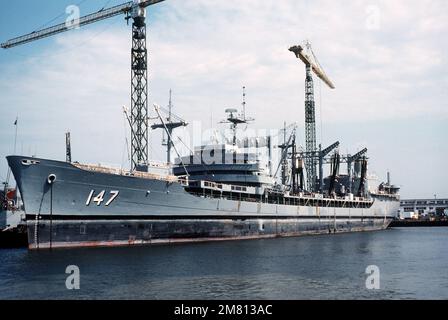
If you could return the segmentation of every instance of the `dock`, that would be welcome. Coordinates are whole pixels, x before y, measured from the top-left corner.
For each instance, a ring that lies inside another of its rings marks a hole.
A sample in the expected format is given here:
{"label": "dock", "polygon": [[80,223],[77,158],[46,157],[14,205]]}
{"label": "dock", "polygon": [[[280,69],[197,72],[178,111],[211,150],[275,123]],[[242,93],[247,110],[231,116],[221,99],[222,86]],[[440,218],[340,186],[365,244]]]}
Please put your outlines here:
{"label": "dock", "polygon": [[395,220],[391,223],[390,227],[448,227],[448,220],[433,220],[435,221],[427,220]]}

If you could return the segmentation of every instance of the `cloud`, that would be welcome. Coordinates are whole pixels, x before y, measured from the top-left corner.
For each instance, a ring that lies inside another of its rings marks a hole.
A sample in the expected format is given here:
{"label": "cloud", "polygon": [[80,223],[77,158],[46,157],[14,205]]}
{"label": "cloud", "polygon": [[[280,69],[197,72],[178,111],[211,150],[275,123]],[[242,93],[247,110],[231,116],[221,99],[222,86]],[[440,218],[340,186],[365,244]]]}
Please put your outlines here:
{"label": "cloud", "polygon": [[[295,105],[301,118],[300,107],[303,103],[303,89],[304,67],[286,50],[289,46],[308,38],[313,41],[318,58],[338,87],[333,93],[323,88],[326,117],[327,121],[373,121],[392,118],[397,119],[420,115],[447,116],[447,112],[443,105],[447,94],[443,85],[448,70],[445,59],[446,44],[438,41],[447,29],[445,4],[428,1],[416,2],[377,2],[380,18],[380,28],[374,31],[366,29],[368,1],[357,1],[343,6],[333,1],[308,2],[304,1],[262,1],[227,1],[223,2],[197,1],[171,1],[163,9],[167,14],[167,20],[158,22],[152,35],[154,45],[163,55],[155,53],[156,68],[160,67],[166,70],[165,75],[170,76],[181,86],[195,87],[203,101],[214,98],[206,96],[207,86],[219,86],[222,94],[214,92],[216,99],[234,101],[228,94],[239,90],[231,89],[246,83],[254,107],[262,118],[270,118],[267,113],[273,108],[277,109],[279,119],[286,118]],[[414,93],[420,88],[421,92],[417,98]],[[434,73],[438,73],[438,79],[434,81]],[[165,30],[164,22],[171,27]],[[436,96],[440,103],[433,103]]]}
{"label": "cloud", "polygon": [[[170,0],[149,9],[148,16],[148,34],[150,58],[150,101],[166,106],[170,87],[174,90],[175,111],[190,121],[199,120],[208,125],[212,114],[215,123],[224,116],[224,108],[241,106],[241,86],[247,86],[248,113],[257,119],[255,126],[262,128],[280,127],[284,121],[304,123],[304,65],[287,50],[290,46],[309,39],[320,62],[337,87],[333,92],[316,81],[317,112],[325,125],[364,123],[369,126],[384,120],[405,121],[410,118],[448,118],[448,85],[447,44],[444,40],[447,32],[448,10],[446,1],[354,1],[342,4],[331,0],[310,1],[200,0],[192,1]],[[130,28],[125,25],[120,17],[101,26],[90,26],[80,30],[59,35],[37,52],[11,64],[5,59],[0,60],[1,134],[12,136],[10,123],[19,113],[21,126],[19,133],[25,147],[49,157],[64,158],[64,130],[72,130],[74,156],[77,160],[92,162],[100,161],[118,163],[123,159],[125,129],[121,106],[130,104]],[[378,8],[378,27],[373,29],[368,27],[369,5]],[[2,155],[11,152],[11,142],[2,141]],[[152,151],[163,157],[156,134]]]}

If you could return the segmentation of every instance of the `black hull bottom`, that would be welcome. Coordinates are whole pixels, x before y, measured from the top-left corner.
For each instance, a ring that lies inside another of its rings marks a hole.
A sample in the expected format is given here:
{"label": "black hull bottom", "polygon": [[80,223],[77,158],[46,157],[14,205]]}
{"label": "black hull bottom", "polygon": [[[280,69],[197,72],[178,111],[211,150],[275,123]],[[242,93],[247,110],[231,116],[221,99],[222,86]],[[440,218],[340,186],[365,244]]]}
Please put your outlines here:
{"label": "black hull bottom", "polygon": [[22,230],[21,228],[15,228],[15,229],[4,231],[0,231],[0,249],[21,248],[26,248],[28,244],[27,234],[26,230]]}
{"label": "black hull bottom", "polygon": [[28,249],[41,249],[79,247],[97,247],[147,245],[177,243],[237,240],[282,237],[292,237],[306,235],[310,235],[353,232],[381,230],[386,229],[392,221],[391,219],[379,218],[375,219],[320,219],[282,219],[208,220],[189,219],[183,220],[139,220],[93,221],[46,221],[39,220],[36,227],[36,222],[28,219]]}

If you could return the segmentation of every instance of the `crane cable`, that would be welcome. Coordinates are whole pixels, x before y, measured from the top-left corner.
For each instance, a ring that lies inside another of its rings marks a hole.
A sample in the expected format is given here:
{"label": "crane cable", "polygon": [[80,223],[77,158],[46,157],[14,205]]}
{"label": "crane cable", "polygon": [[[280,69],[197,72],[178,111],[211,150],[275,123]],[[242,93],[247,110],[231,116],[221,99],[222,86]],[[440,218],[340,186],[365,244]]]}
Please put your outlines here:
{"label": "crane cable", "polygon": [[[49,25],[65,15],[66,15],[66,12],[63,12],[44,24],[37,28],[36,28],[35,32],[36,31],[43,29]],[[88,0],[82,0],[76,4],[74,5],[77,7],[78,7],[86,1]]]}
{"label": "crane cable", "polygon": [[[111,27],[116,25],[119,20],[114,21],[116,22],[110,22],[102,29],[83,40],[68,47],[68,48],[60,50],[57,52],[52,52],[51,54],[45,53],[47,54],[41,54],[39,57],[48,59],[64,55],[68,52],[72,51],[76,48],[82,47],[92,42],[92,40],[103,34],[104,32],[108,31]],[[20,56],[24,58],[29,58],[32,54],[25,54],[17,52],[10,53],[10,51],[6,51],[6,54],[10,54],[12,56]],[[42,26],[48,25],[51,22],[66,14],[64,13],[61,14]],[[83,0],[76,5],[78,6],[80,5],[87,0]],[[108,2],[112,0],[108,0]],[[101,11],[101,9],[97,11]]]}

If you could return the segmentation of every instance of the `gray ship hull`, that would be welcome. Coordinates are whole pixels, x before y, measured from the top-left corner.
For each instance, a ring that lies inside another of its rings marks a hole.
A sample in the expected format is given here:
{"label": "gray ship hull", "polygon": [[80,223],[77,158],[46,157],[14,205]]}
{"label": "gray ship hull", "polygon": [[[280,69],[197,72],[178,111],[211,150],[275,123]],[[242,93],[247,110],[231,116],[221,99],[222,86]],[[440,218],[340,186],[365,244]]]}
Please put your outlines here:
{"label": "gray ship hull", "polygon": [[[379,230],[386,229],[395,217],[399,206],[399,201],[379,196],[370,208],[341,208],[310,206],[298,206],[233,200],[198,196],[188,193],[181,183],[170,181],[83,170],[76,166],[64,162],[15,156],[11,156],[7,158],[21,193],[26,213],[28,232],[29,249],[43,248],[136,245],[187,242],[266,238],[285,236]],[[48,179],[51,174],[56,179],[50,185]]]}
{"label": "gray ship hull", "polygon": [[7,227],[7,211],[0,207],[0,231]]}

